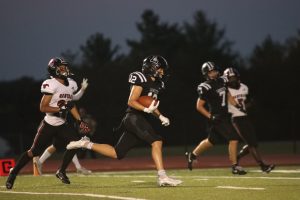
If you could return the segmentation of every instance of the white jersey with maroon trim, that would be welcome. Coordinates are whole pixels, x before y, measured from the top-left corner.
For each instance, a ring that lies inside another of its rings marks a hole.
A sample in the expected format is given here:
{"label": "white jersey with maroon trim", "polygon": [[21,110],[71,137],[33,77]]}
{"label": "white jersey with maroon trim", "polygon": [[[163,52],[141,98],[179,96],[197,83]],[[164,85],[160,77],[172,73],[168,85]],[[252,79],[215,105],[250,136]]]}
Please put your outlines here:
{"label": "white jersey with maroon trim", "polygon": [[[68,78],[69,85],[67,86],[61,83],[54,78],[52,78],[44,81],[41,86],[41,92],[44,94],[52,94],[52,98],[49,104],[49,106],[54,107],[60,107],[57,105],[60,105],[69,101],[73,100],[73,94],[77,91],[78,87],[76,82],[72,79]],[[46,113],[46,115],[44,119],[47,123],[53,126],[57,126],[61,125],[65,123],[65,119],[62,118],[54,115],[53,113]]]}
{"label": "white jersey with maroon trim", "polygon": [[[246,110],[245,103],[245,102],[247,98],[248,92],[248,88],[245,84],[241,83],[239,89],[235,89],[228,87],[228,89],[230,93],[235,100],[237,102],[241,105],[243,106],[244,110]],[[228,104],[228,110],[232,115],[232,117],[246,116],[247,115],[246,113],[241,111],[234,106],[229,103]]]}

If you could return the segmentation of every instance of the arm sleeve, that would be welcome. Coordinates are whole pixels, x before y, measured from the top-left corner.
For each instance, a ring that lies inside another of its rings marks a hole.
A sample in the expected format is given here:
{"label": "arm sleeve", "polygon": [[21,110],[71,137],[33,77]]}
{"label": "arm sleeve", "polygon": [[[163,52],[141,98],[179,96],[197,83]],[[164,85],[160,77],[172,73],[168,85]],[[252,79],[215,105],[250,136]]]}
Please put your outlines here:
{"label": "arm sleeve", "polygon": [[147,80],[144,74],[140,72],[134,72],[130,74],[129,77],[128,82],[133,85],[135,85],[142,86],[145,82],[146,84]]}
{"label": "arm sleeve", "polygon": [[78,92],[73,95],[73,100],[76,101],[77,101],[83,96],[84,92],[81,88]]}
{"label": "arm sleeve", "polygon": [[208,92],[211,88],[211,86],[209,84],[205,83],[201,83],[198,87],[197,89],[198,95],[199,98],[204,100],[207,101],[208,93]]}

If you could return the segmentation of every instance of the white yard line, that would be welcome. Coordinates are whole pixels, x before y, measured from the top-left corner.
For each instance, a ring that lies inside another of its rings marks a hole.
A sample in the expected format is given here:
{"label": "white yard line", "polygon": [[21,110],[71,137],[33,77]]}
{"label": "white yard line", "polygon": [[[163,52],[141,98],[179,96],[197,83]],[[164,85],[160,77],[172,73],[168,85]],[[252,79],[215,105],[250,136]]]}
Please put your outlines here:
{"label": "white yard line", "polygon": [[146,181],[140,180],[134,180],[130,182],[137,183],[144,183]]}
{"label": "white yard line", "polygon": [[0,191],[0,193],[5,193],[20,194],[37,195],[54,195],[71,196],[84,196],[88,197],[103,198],[113,199],[124,200],[146,200],[144,199],[129,197],[124,197],[108,195],[95,194],[85,193],[53,193],[35,192],[25,192],[7,191]]}
{"label": "white yard line", "polygon": [[222,189],[227,189],[242,190],[265,190],[265,188],[261,188],[247,187],[243,187],[229,186],[218,186],[215,188]]}

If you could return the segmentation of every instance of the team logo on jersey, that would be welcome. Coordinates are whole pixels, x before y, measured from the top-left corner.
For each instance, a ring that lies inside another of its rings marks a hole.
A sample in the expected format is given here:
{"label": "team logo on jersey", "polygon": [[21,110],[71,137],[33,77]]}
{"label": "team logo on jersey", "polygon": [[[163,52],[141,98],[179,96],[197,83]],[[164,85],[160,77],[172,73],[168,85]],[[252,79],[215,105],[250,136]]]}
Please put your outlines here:
{"label": "team logo on jersey", "polygon": [[43,88],[46,89],[44,88],[49,87],[49,84],[43,84]]}

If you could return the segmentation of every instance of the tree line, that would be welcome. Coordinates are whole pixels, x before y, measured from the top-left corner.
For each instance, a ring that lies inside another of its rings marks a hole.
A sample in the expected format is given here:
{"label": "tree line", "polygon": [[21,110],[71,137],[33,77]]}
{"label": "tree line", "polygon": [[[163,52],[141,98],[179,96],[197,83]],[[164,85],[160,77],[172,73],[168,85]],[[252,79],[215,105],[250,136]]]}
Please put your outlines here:
{"label": "tree line", "polygon": [[[201,74],[201,65],[207,61],[213,61],[219,66],[221,71],[228,67],[237,68],[241,74],[242,81],[248,85],[253,99],[253,105],[248,112],[256,127],[258,138],[262,140],[290,140],[300,138],[295,133],[300,130],[296,125],[297,119],[299,97],[297,93],[299,84],[297,78],[300,70],[300,30],[283,43],[276,41],[269,35],[259,44],[255,46],[249,58],[244,58],[237,52],[233,50],[234,43],[226,38],[225,29],[220,28],[217,23],[208,19],[202,11],[195,12],[192,22],[182,24],[162,22],[157,14],[150,10],[145,10],[136,26],[140,34],[140,39],[127,39],[129,50],[127,54],[120,53],[119,45],[113,46],[111,39],[106,37],[101,33],[93,33],[77,51],[66,50],[61,56],[71,62],[71,69],[75,74],[74,78],[79,86],[83,77],[88,78],[90,84],[83,98],[77,102],[77,106],[86,108],[88,112],[94,116],[99,124],[97,133],[100,142],[115,143],[119,135],[112,132],[112,128],[118,125],[126,109],[129,92],[128,76],[132,71],[140,70],[143,58],[149,55],[158,54],[166,58],[171,68],[166,92],[162,95],[160,109],[171,121],[171,126],[167,128],[160,127],[157,121],[158,131],[165,139],[166,144],[172,145],[195,144],[206,136],[205,119],[196,111],[197,85],[204,80]],[[18,141],[9,135],[17,132],[23,135],[24,143],[26,147],[30,145],[35,134],[39,122],[43,116],[39,111],[39,102],[41,97],[40,86],[43,80],[35,80],[30,77],[24,77],[13,81],[0,82],[0,88],[2,93],[0,113],[2,127],[0,135],[8,140],[17,148]]]}

